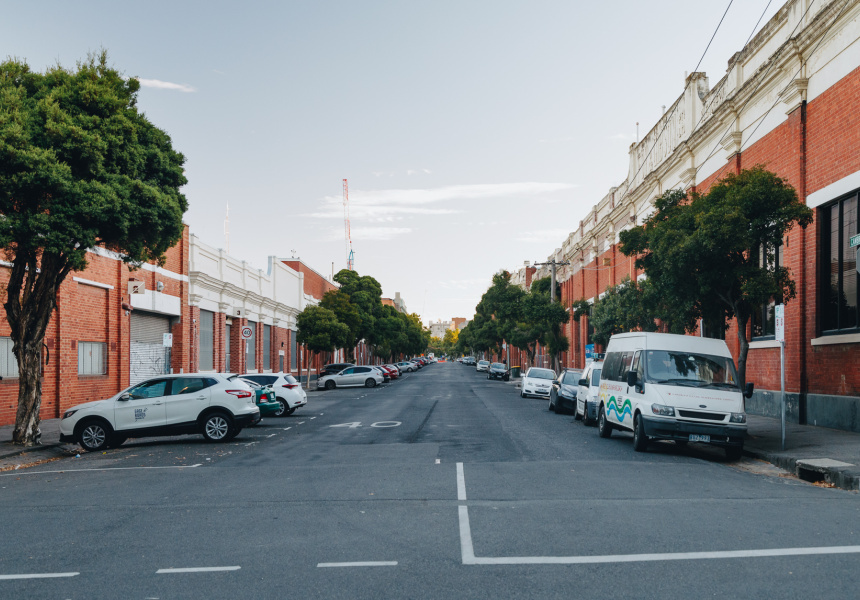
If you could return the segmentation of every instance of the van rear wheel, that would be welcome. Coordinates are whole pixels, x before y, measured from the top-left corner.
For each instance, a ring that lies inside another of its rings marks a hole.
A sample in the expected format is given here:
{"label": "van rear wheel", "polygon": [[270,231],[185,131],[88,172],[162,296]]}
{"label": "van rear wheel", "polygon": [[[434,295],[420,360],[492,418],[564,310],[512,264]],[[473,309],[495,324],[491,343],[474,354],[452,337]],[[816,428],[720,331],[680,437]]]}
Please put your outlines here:
{"label": "van rear wheel", "polygon": [[648,445],[648,438],[644,431],[644,423],[641,414],[637,413],[634,418],[633,447],[636,452],[646,452]]}
{"label": "van rear wheel", "polygon": [[599,409],[598,420],[598,431],[599,437],[604,438],[610,438],[612,431],[612,426],[607,420],[604,407],[602,404]]}

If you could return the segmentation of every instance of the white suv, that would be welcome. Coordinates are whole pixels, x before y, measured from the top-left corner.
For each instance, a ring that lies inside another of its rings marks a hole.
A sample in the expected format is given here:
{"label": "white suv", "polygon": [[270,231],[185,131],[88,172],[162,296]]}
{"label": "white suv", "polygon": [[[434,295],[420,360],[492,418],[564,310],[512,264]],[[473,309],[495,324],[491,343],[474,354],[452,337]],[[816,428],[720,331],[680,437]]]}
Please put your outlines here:
{"label": "white suv", "polygon": [[229,381],[224,374],[210,373],[157,376],[132,386],[108,399],[90,402],[72,407],[64,412],[60,425],[60,442],[77,442],[86,451],[95,451],[118,446],[129,438],[189,434],[202,434],[207,440],[215,442],[228,441],[237,435],[241,429],[260,420],[260,413],[255,401],[254,393],[247,384],[237,380]]}
{"label": "white suv", "polygon": [[293,414],[297,408],[307,405],[307,396],[300,383],[292,375],[281,372],[279,373],[247,374],[241,376],[242,378],[250,380],[261,385],[270,385],[273,387],[277,400],[282,407],[273,416],[280,417]]}

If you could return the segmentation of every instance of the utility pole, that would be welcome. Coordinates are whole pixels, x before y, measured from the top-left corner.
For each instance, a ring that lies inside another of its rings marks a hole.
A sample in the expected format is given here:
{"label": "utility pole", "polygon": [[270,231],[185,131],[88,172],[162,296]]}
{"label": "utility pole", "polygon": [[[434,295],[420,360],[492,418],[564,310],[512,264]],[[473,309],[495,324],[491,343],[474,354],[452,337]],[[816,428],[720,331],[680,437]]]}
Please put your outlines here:
{"label": "utility pole", "polygon": [[[534,262],[534,266],[539,267],[549,265],[551,270],[551,303],[555,303],[556,299],[556,270],[558,266],[565,266],[570,265],[570,261],[557,261],[554,259],[543,263]],[[559,363],[557,355],[553,355],[553,370],[558,371]]]}

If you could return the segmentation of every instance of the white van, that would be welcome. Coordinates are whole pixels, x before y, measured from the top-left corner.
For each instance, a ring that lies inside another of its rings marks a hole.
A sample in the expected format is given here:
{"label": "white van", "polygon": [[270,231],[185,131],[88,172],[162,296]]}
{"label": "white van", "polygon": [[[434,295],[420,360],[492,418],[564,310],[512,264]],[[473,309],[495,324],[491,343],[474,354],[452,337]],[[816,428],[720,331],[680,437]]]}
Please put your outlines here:
{"label": "white van", "polygon": [[633,432],[635,451],[645,451],[650,439],[669,439],[678,443],[703,442],[724,447],[728,459],[735,460],[741,456],[747,428],[743,396],[751,397],[754,385],[749,383],[744,391],[739,386],[734,363],[725,341],[707,338],[646,332],[615,334],[609,341],[604,360],[599,393],[598,430],[600,437],[609,437],[613,429],[626,429]]}

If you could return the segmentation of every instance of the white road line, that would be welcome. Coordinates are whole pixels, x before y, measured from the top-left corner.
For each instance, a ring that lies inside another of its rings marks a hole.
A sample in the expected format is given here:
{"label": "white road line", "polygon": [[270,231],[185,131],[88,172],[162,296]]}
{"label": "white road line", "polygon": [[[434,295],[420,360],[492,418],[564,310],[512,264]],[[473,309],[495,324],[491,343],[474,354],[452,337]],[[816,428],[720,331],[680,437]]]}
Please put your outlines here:
{"label": "white road line", "polygon": [[304,422],[298,422],[297,425],[300,425],[306,423]]}
{"label": "white road line", "polygon": [[156,574],[168,574],[183,573],[206,572],[233,571],[241,569],[241,566],[225,566],[223,567],[209,567],[187,568],[174,568],[160,569],[156,571]]}
{"label": "white road line", "polygon": [[478,564],[475,557],[468,513],[468,507],[462,505],[458,507],[459,509],[459,523],[462,561],[464,565]]}
{"label": "white road line", "polygon": [[[679,553],[586,556],[532,557],[468,557],[464,547],[463,554],[463,563],[477,565],[549,564],[585,564],[608,563],[643,562],[688,560],[745,558],[847,554],[860,553],[860,546],[837,546],[833,547],[819,547],[722,551]],[[461,547],[465,543],[461,535]],[[461,513],[466,507],[460,506]],[[461,531],[463,525],[461,519]]]}
{"label": "white road line", "polygon": [[439,464],[441,463],[441,459],[437,459],[439,458],[435,459],[435,464]]}
{"label": "white road line", "polygon": [[13,580],[28,579],[51,578],[62,578],[73,577],[79,575],[79,572],[69,572],[65,573],[43,573],[21,574],[0,575],[0,580]]}
{"label": "white road line", "polygon": [[285,431],[292,429],[291,428],[291,427],[287,427],[287,428],[282,429]]}
{"label": "white road line", "polygon": [[463,463],[459,462],[456,464],[457,474],[457,485],[458,501],[467,501],[464,473],[463,467]]}
{"label": "white road line", "polygon": [[317,417],[310,417],[310,420],[312,420],[316,418]]}
{"label": "white road line", "polygon": [[121,470],[140,470],[163,469],[178,469],[193,468],[202,466],[202,463],[191,465],[162,466],[144,467],[124,467],[104,468],[82,469],[69,469],[46,471],[24,472],[18,471],[6,474],[0,474],[0,477],[18,476],[25,475],[50,474],[77,472],[104,471]]}
{"label": "white road line", "polygon": [[398,566],[398,561],[365,561],[363,562],[351,562],[329,563],[317,563],[317,568],[347,567],[362,567],[385,566]]}
{"label": "white road line", "polygon": [[269,435],[268,434],[267,438],[270,438],[276,435],[278,435],[274,433]]}

